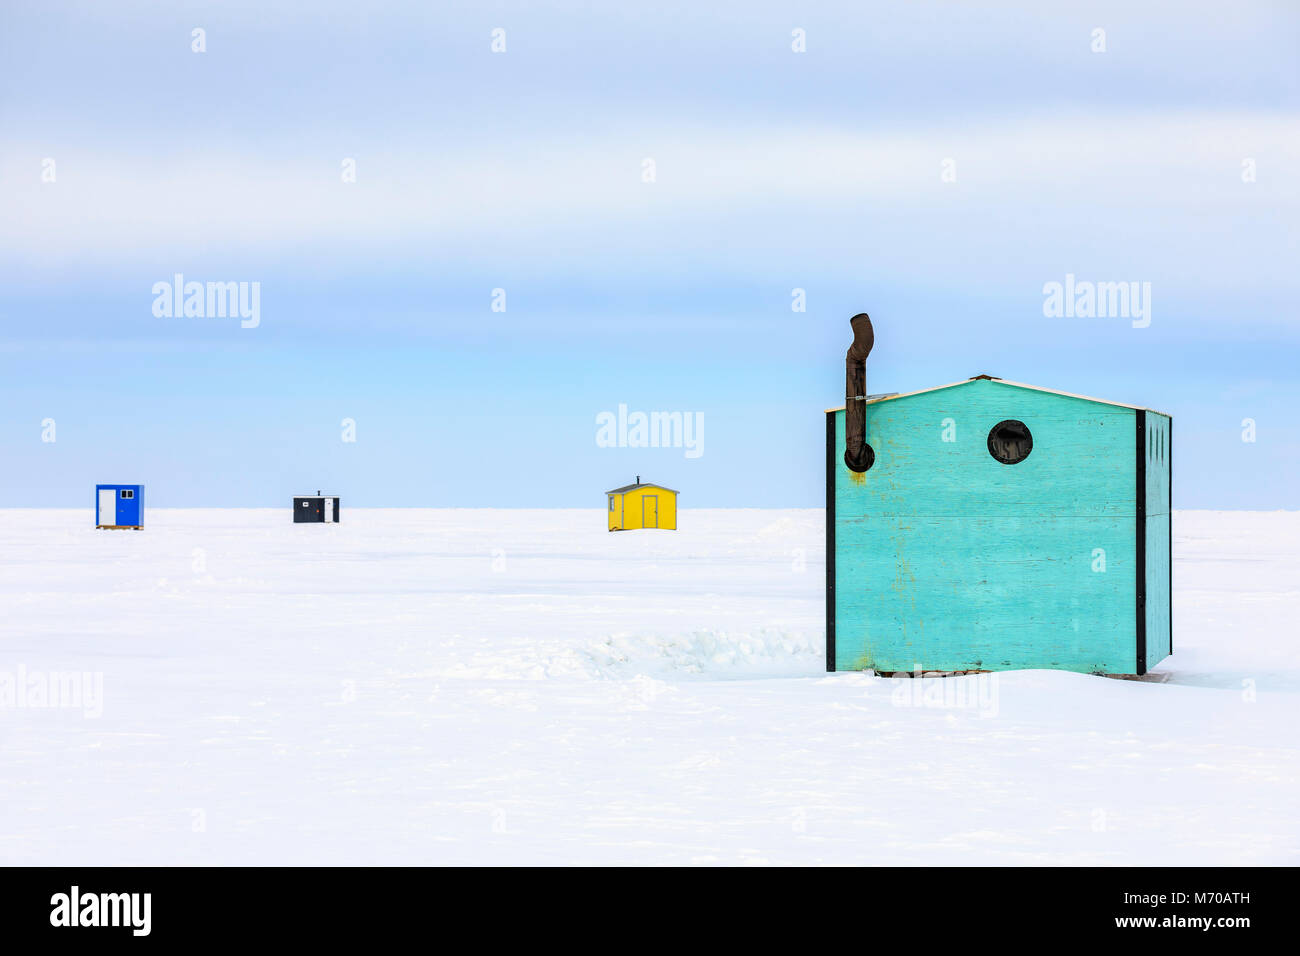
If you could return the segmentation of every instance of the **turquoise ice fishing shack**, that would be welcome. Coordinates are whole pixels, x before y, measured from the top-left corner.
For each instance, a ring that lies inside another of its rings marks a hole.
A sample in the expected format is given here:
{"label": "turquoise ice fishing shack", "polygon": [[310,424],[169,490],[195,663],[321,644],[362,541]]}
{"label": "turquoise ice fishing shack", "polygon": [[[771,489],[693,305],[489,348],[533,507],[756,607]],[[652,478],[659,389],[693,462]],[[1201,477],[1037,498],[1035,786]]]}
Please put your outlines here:
{"label": "turquoise ice fishing shack", "polygon": [[870,319],[864,313],[853,318],[854,342],[848,353],[846,407],[826,411],[826,669],[961,672],[1044,667],[1099,674],[1144,674],[1171,653],[1171,416],[1149,409],[1001,380],[989,375],[909,393],[873,396],[865,394],[865,360],[874,342]]}

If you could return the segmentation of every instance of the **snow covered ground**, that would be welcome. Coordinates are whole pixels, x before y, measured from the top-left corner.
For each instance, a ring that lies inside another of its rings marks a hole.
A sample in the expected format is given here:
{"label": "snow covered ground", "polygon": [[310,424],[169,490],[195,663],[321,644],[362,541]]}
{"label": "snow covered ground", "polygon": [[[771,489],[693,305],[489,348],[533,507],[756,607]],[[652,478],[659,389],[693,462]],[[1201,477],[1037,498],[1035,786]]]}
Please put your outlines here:
{"label": "snow covered ground", "polygon": [[0,862],[48,864],[316,863],[488,863],[1297,864],[1300,853],[1300,513],[1178,513],[1175,518],[1175,654],[1160,667],[1167,682],[1133,682],[1046,671],[915,681],[823,672],[821,511],[683,511],[680,532],[606,533],[602,511],[361,510],[345,507],[339,526],[291,525],[288,510],[149,510],[146,531],[94,531],[89,511],[0,510]]}

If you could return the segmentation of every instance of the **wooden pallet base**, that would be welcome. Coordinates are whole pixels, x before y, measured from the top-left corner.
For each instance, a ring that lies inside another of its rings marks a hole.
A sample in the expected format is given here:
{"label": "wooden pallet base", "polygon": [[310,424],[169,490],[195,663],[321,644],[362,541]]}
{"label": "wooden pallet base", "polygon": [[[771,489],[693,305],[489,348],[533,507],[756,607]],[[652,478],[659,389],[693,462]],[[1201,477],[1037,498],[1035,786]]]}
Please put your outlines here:
{"label": "wooden pallet base", "polygon": [[142,526],[99,525],[95,528],[105,530],[142,530]]}
{"label": "wooden pallet base", "polygon": [[1153,683],[1161,683],[1168,682],[1172,675],[1167,672],[1150,671],[1144,675],[1130,674],[1108,674],[1100,675],[1108,678]]}
{"label": "wooden pallet base", "polygon": [[[983,670],[969,670],[965,671],[923,671],[918,673],[911,671],[877,672],[875,676],[889,678],[913,678],[917,677],[926,678],[958,676],[999,673],[995,671]],[[1171,676],[1168,672],[1149,672],[1145,675],[1127,674],[1102,674],[1092,675],[1113,679],[1157,683],[1168,682]]]}

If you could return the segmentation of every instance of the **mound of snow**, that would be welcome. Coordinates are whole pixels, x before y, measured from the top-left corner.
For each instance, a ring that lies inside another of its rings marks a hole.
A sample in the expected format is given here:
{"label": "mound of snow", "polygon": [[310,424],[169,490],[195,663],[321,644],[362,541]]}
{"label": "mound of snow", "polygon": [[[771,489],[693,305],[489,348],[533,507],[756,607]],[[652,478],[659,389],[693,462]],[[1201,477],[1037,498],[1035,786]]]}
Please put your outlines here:
{"label": "mound of snow", "polygon": [[596,640],[574,644],[540,641],[518,646],[518,654],[501,653],[474,656],[470,661],[439,670],[437,676],[485,679],[546,680],[550,679],[617,680],[646,676],[679,678],[690,677],[717,680],[762,677],[793,677],[816,676],[824,672],[824,650],[820,635],[766,630],[751,634],[711,630],[700,630],[670,636],[618,633]]}

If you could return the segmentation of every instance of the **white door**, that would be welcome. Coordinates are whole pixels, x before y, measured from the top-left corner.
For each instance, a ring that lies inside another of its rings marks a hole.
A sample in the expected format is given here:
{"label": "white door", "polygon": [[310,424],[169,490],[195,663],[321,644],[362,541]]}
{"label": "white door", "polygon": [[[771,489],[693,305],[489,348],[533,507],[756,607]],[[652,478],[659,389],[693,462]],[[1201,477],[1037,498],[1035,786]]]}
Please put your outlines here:
{"label": "white door", "polygon": [[99,514],[98,525],[117,525],[116,510],[117,491],[113,489],[101,489],[98,493]]}
{"label": "white door", "polygon": [[334,500],[331,496],[324,499],[324,518],[325,522],[330,523],[334,521]]}

